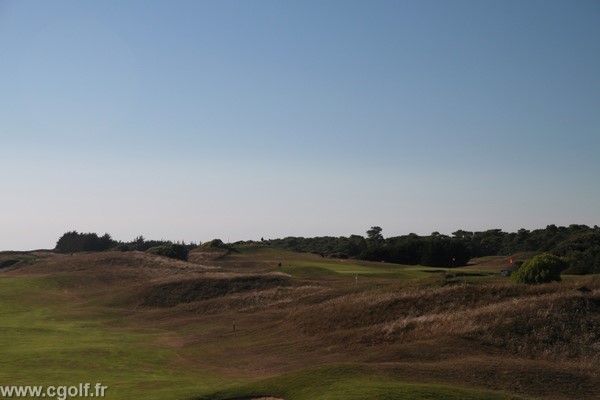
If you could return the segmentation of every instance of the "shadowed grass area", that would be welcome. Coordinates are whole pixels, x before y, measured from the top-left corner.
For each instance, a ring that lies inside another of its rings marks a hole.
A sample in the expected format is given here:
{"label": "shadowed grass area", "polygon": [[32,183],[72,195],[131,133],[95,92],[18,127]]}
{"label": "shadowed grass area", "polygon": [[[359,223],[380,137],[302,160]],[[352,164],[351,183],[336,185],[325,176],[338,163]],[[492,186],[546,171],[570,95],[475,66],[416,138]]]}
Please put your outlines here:
{"label": "shadowed grass area", "polygon": [[6,251],[4,252],[0,252],[0,270],[9,268],[13,267],[17,267],[31,264],[35,261],[36,257],[32,254],[17,252]]}

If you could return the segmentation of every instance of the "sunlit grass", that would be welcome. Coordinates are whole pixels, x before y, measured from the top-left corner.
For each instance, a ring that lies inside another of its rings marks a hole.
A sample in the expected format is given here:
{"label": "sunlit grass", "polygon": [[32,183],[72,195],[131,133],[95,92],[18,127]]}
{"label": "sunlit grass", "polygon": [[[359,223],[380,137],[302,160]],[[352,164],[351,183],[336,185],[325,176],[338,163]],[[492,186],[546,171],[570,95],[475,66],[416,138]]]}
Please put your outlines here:
{"label": "sunlit grass", "polygon": [[391,400],[441,399],[456,400],[496,400],[523,399],[521,397],[485,390],[469,389],[445,385],[414,383],[403,382],[391,376],[361,365],[334,365],[291,373],[223,391],[216,392],[206,396],[199,397],[198,400],[216,400],[238,398],[254,396],[274,396],[281,397],[287,400],[359,400],[368,399]]}
{"label": "sunlit grass", "polygon": [[61,291],[49,281],[36,278],[2,278],[0,282],[0,355],[0,381],[5,385],[74,385],[87,382],[94,383],[99,382],[108,386],[107,399],[130,399],[134,398],[161,399],[187,397],[234,384],[236,380],[220,378],[197,370],[190,371],[173,364],[174,350],[156,344],[160,333],[110,327],[110,322],[120,316],[115,313],[74,312],[74,307]]}

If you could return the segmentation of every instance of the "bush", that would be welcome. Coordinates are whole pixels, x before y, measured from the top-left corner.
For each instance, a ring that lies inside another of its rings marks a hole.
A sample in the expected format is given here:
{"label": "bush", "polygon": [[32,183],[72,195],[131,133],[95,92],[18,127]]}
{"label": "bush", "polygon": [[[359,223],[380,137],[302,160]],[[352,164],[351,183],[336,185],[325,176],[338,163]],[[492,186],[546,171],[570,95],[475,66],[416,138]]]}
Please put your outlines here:
{"label": "bush", "polygon": [[230,250],[231,248],[232,247],[226,244],[221,240],[219,239],[214,239],[212,240],[207,242],[201,245],[202,248],[207,249],[221,249]]}
{"label": "bush", "polygon": [[170,243],[166,244],[157,246],[151,248],[146,251],[148,253],[180,260],[187,261],[188,257],[188,249],[183,245]]}
{"label": "bush", "polygon": [[112,249],[112,251],[116,251],[125,252],[131,251],[131,247],[128,244],[120,243]]}
{"label": "bush", "polygon": [[522,266],[515,272],[511,275],[513,280],[520,283],[535,284],[545,283],[555,281],[561,281],[560,273],[569,266],[565,260],[552,254],[545,253],[534,257],[524,262]]}

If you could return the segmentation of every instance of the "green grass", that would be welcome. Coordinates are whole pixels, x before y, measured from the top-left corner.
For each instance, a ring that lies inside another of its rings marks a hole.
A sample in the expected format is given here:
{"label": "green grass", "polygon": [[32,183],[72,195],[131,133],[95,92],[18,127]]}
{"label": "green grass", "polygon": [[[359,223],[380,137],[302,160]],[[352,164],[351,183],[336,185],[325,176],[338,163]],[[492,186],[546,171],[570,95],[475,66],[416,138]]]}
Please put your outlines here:
{"label": "green grass", "polygon": [[[423,308],[425,315],[445,312],[449,297],[438,304],[433,296],[427,304],[420,304],[424,294],[453,293],[459,307],[479,285],[466,285],[447,292],[437,286],[443,283],[501,279],[490,270],[467,267],[451,269],[323,258],[317,255],[253,245],[217,261],[235,273],[283,271],[298,278],[323,280],[319,285],[299,281],[270,300],[268,290],[263,304],[261,298],[219,297],[188,308],[137,308],[135,301],[107,302],[115,293],[144,281],[128,277],[129,268],[120,272],[128,280],[103,282],[90,268],[89,275],[65,273],[43,277],[16,274],[19,270],[0,276],[0,385],[73,385],[99,382],[108,386],[107,399],[178,399],[191,398],[219,400],[269,395],[291,400],[418,399],[518,399],[513,395],[481,388],[501,388],[513,392],[510,381],[493,373],[481,380],[473,379],[478,367],[470,367],[468,359],[451,359],[452,371],[458,365],[467,373],[446,379],[445,365],[437,366],[433,356],[423,356],[424,352],[438,353],[441,346],[455,346],[434,338],[424,342],[406,335],[407,341],[371,345],[369,340],[384,328],[371,330],[352,316],[383,316],[367,320],[374,326],[386,322],[407,304]],[[394,298],[405,287],[416,290],[413,295]],[[64,259],[78,268],[77,258],[57,257],[55,266]],[[408,358],[421,362],[421,370],[408,362]],[[231,333],[231,320],[237,321],[238,331]],[[401,366],[389,367],[395,360],[404,360]],[[536,393],[515,388],[514,393]],[[354,289],[354,278],[358,273],[359,285]],[[289,295],[290,304],[278,301]],[[330,299],[327,307],[318,306]],[[354,292],[360,296],[352,303]]]}
{"label": "green grass", "polygon": [[[127,312],[116,308],[94,307],[77,299],[74,295],[49,278],[29,277],[1,277],[0,282],[0,381],[3,385],[75,386],[81,383],[101,383],[108,386],[107,399],[175,399],[201,396],[205,399],[220,399],[259,394],[271,394],[283,397],[287,400],[322,399],[425,399],[429,398],[468,399],[508,399],[504,395],[476,390],[437,385],[407,383],[366,367],[354,365],[333,366],[301,371],[266,379],[228,377],[211,373],[203,366],[202,347],[193,352],[195,362],[177,363],[178,356],[175,349],[159,344],[161,338],[178,332],[166,332],[155,329],[135,329],[123,321]],[[396,266],[396,271],[388,271],[389,266],[372,266],[334,260],[315,264],[311,261],[291,268],[302,268],[308,271],[351,277],[356,273],[368,275],[420,274],[429,275],[416,267]],[[259,338],[252,336],[244,338],[250,342]],[[233,347],[243,345],[238,338]],[[210,364],[209,355],[205,363]]]}
{"label": "green grass", "polygon": [[300,253],[285,249],[253,244],[251,245],[242,245],[234,246],[232,252],[226,257],[233,259],[242,259],[246,261],[274,261],[279,260],[281,261],[289,259],[306,258],[314,257],[315,255],[308,253]]}
{"label": "green grass", "polygon": [[497,392],[444,385],[403,382],[390,375],[362,365],[333,365],[286,374],[246,385],[198,397],[198,400],[221,400],[257,396],[272,396],[281,397],[287,400],[361,400],[365,399],[384,400],[416,400],[431,399],[466,400],[497,400],[522,399],[515,396]]}
{"label": "green grass", "polygon": [[361,263],[355,260],[341,261],[334,260],[330,261],[296,261],[291,263],[286,272],[294,273],[294,268],[297,267],[308,269],[310,268],[326,270],[349,278],[354,278],[358,273],[359,277],[376,277],[396,279],[406,279],[425,278],[429,276],[421,271],[422,267],[417,267],[392,264],[383,264],[375,266],[370,263]]}
{"label": "green grass", "polygon": [[428,279],[437,276],[443,277],[447,273],[468,280],[483,280],[496,279],[498,277],[488,271],[482,271],[474,269],[462,268],[451,269],[384,263],[379,264],[354,260],[318,260],[314,261],[300,260],[291,260],[282,267],[281,271],[297,277],[305,277],[309,278],[318,277],[354,278],[357,274],[360,277],[395,279],[405,280],[408,279]]}
{"label": "green grass", "polygon": [[259,265],[270,265],[272,268],[281,261],[282,267],[275,270],[287,273],[297,278],[320,279],[330,278],[335,279],[353,279],[357,275],[361,277],[405,280],[410,279],[428,279],[448,273],[454,275],[459,274],[460,279],[470,281],[486,281],[499,279],[497,275],[490,271],[470,267],[452,268],[437,268],[418,265],[407,265],[388,263],[381,263],[350,259],[337,259],[325,258],[309,253],[300,253],[284,249],[268,247],[263,245],[242,245],[235,248],[236,252],[227,256],[227,260],[234,261],[238,260],[251,261]]}
{"label": "green grass", "polygon": [[0,381],[4,385],[71,385],[88,382],[93,383],[99,382],[108,386],[107,399],[172,399],[192,396],[239,382],[239,380],[222,378],[197,370],[191,371],[174,365],[175,350],[158,345],[157,341],[162,333],[138,331],[110,326],[121,317],[115,312],[96,312],[92,310],[79,309],[56,287],[49,281],[36,278],[2,278],[0,282],[0,375]]}

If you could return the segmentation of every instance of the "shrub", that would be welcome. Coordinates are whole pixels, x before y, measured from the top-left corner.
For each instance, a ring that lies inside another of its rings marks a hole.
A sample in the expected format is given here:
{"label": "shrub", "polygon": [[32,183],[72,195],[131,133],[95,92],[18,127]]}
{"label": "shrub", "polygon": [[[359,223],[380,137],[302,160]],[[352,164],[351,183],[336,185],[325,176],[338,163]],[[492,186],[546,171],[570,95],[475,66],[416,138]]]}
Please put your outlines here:
{"label": "shrub", "polygon": [[168,243],[163,245],[156,246],[149,249],[146,252],[153,254],[167,257],[180,260],[187,261],[188,255],[189,250],[183,245],[179,244]]}
{"label": "shrub", "polygon": [[223,242],[222,240],[218,239],[213,239],[213,240],[206,242],[200,246],[203,248],[206,249],[224,249],[228,250],[232,247]]}
{"label": "shrub", "polygon": [[120,243],[112,249],[114,251],[127,252],[132,250],[128,244]]}
{"label": "shrub", "polygon": [[514,273],[511,275],[513,280],[520,283],[535,284],[545,283],[555,281],[561,281],[560,273],[569,266],[565,260],[552,254],[545,253],[536,256],[524,262],[522,266]]}

